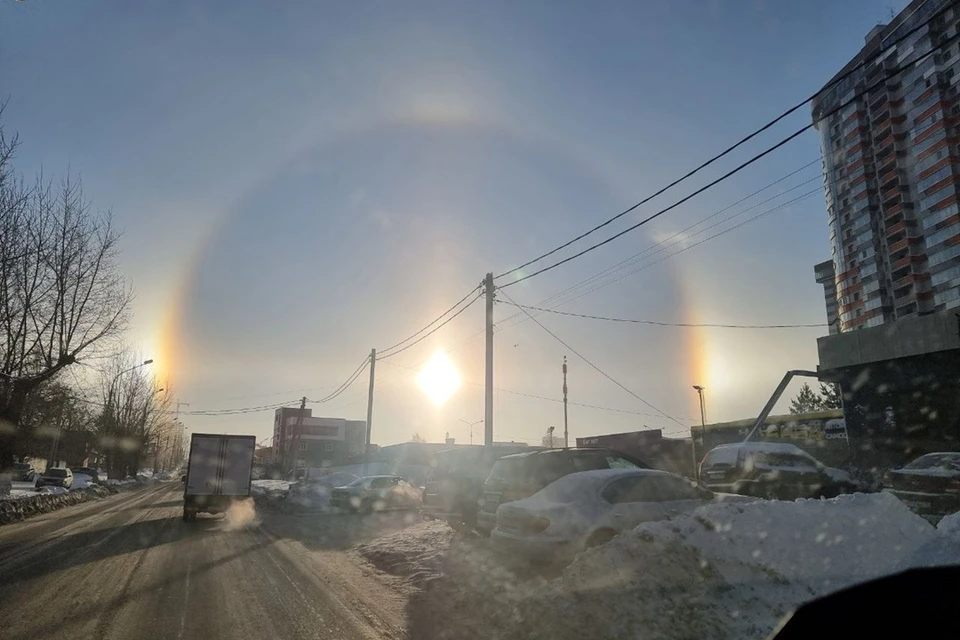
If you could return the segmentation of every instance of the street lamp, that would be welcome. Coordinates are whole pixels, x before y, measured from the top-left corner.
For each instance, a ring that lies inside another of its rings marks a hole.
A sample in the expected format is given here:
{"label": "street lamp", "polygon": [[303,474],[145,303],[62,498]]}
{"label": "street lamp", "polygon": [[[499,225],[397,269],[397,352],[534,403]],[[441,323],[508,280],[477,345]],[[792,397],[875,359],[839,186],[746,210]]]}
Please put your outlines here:
{"label": "street lamp", "polygon": [[[145,360],[139,364],[133,366],[120,371],[116,374],[111,382],[108,393],[108,398],[105,408],[111,424],[115,418],[112,411],[112,406],[116,385],[119,379],[125,374],[151,364],[155,361],[151,358]],[[108,460],[108,467],[112,466],[113,456],[111,455]]]}
{"label": "street lamp", "polygon": [[458,420],[463,423],[468,425],[470,430],[470,444],[473,445],[473,427],[478,424],[484,422],[484,419],[482,419],[472,422],[462,419]]}
{"label": "street lamp", "polygon": [[[705,407],[703,393],[705,387],[698,385],[693,385],[693,389],[697,391],[699,398],[701,418],[701,439],[705,441]],[[691,441],[693,453],[694,477],[695,479],[699,480],[698,456],[696,450],[696,442],[695,437],[691,437]]]}

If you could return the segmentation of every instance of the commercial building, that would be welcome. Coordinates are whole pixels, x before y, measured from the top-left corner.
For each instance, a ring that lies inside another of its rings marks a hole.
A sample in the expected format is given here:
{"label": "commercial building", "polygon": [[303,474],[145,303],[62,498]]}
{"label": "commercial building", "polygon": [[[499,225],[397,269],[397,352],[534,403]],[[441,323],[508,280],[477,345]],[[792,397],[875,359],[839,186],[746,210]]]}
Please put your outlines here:
{"label": "commercial building", "polygon": [[366,427],[366,421],[337,418],[312,417],[312,409],[303,409],[302,416],[299,408],[282,407],[275,411],[272,449],[275,461],[285,470],[297,468],[340,466],[361,461],[364,456]]}
{"label": "commercial building", "polygon": [[[889,23],[870,30],[863,49],[830,81],[812,103],[812,119],[821,137],[834,289],[829,291],[826,265],[816,265],[816,280],[824,285],[828,319],[835,304],[836,321],[831,320],[831,333],[876,326],[904,318],[960,307],[960,205],[957,198],[960,181],[960,104],[957,99],[960,80],[960,45],[948,40],[957,34],[960,9],[945,9],[948,0],[914,0]],[[933,49],[936,53],[885,80],[888,75]],[[913,28],[930,22],[898,43]]]}

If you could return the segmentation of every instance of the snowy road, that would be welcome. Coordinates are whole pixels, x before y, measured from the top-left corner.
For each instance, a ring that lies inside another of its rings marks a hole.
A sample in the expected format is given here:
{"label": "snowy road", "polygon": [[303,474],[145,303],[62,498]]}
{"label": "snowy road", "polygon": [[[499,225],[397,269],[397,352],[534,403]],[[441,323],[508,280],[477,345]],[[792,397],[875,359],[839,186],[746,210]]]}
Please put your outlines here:
{"label": "snowy road", "polygon": [[167,484],[80,505],[0,528],[0,618],[3,638],[60,638],[146,638],[403,638],[403,599],[374,578],[346,549],[359,538],[403,525],[396,515],[360,520],[350,516],[285,515],[260,512],[255,521],[238,527],[222,517],[202,517],[194,524],[181,521],[181,484]]}

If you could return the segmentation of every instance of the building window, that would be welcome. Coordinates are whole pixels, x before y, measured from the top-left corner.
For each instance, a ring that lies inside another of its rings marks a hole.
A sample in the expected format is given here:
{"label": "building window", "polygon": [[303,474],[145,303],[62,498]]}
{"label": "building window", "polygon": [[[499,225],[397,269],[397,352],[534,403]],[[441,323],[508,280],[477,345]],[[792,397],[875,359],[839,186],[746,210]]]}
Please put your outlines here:
{"label": "building window", "polygon": [[306,451],[308,447],[308,443],[304,442],[300,442],[298,446],[299,450],[302,451]]}
{"label": "building window", "polygon": [[324,445],[324,451],[328,452],[332,452],[334,449],[334,447],[332,442],[325,442]]}

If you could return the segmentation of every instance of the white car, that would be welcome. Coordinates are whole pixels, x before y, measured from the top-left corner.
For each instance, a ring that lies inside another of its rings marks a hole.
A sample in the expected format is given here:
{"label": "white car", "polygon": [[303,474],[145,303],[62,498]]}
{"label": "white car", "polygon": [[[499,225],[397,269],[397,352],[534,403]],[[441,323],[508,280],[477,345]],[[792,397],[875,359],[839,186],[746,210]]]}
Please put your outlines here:
{"label": "white car", "polygon": [[713,493],[682,477],[663,471],[636,468],[592,470],[570,474],[559,479],[528,498],[500,505],[496,515],[496,526],[491,535],[494,548],[533,559],[569,559],[585,548],[606,543],[619,533],[631,529],[644,522],[656,521],[687,513],[701,506],[720,501],[749,501],[753,499],[737,495]]}

